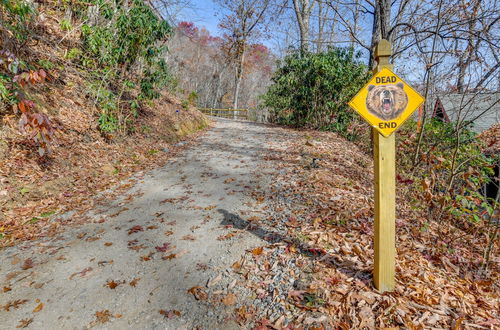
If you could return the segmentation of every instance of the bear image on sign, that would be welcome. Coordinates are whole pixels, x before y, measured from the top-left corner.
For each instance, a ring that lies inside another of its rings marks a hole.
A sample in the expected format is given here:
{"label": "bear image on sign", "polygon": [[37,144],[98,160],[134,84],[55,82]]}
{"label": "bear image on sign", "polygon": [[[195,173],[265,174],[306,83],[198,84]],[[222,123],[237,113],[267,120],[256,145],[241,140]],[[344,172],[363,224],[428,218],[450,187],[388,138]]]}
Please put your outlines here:
{"label": "bear image on sign", "polygon": [[369,112],[381,119],[387,121],[393,120],[399,117],[407,107],[408,103],[408,98],[407,94],[404,90],[404,84],[400,82],[396,84],[378,85],[368,85],[368,94],[366,100],[366,105]]}

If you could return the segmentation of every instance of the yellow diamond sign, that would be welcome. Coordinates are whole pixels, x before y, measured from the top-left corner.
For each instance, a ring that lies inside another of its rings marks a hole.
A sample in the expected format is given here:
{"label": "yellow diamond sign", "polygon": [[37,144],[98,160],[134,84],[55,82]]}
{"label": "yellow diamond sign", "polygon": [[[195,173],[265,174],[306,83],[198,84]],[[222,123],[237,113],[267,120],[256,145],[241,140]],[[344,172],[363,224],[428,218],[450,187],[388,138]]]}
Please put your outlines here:
{"label": "yellow diamond sign", "polygon": [[423,97],[393,72],[389,68],[384,68],[374,75],[371,79],[357,94],[348,104],[363,117],[369,124],[380,132],[383,136],[387,137],[400,127],[411,115],[415,110],[421,106],[424,101]]}

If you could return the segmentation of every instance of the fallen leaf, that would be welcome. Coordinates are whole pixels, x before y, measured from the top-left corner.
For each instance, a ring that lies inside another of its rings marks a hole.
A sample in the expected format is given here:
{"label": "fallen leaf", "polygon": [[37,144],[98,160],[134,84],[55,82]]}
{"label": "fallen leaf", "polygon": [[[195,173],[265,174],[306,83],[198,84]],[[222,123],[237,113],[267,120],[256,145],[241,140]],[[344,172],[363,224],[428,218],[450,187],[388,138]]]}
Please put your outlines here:
{"label": "fallen leaf", "polygon": [[262,254],[263,252],[263,247],[256,247],[258,248],[254,248],[252,251],[252,253],[254,256],[258,256]]}
{"label": "fallen leaf", "polygon": [[112,264],[113,262],[113,260],[109,260],[111,261],[100,261],[98,262],[98,266],[104,266],[106,264]]}
{"label": "fallen leaf", "polygon": [[170,319],[177,316],[181,316],[181,312],[176,310],[159,310],[159,313],[168,319]]}
{"label": "fallen leaf", "polygon": [[21,261],[19,257],[15,256],[14,256],[11,261],[12,266],[13,265],[16,265],[17,264]]}
{"label": "fallen leaf", "polygon": [[193,294],[196,299],[199,300],[204,300],[208,299],[208,295],[203,289],[201,286],[195,286],[188,290],[189,293]]}
{"label": "fallen leaf", "polygon": [[105,244],[103,245],[108,247],[112,245],[114,243],[110,242],[105,242],[107,243],[103,243]]}
{"label": "fallen leaf", "polygon": [[110,215],[110,217],[115,217],[119,215],[123,212],[129,210],[129,208],[125,207]]}
{"label": "fallen leaf", "polygon": [[171,243],[164,243],[164,244],[160,246],[156,246],[155,249],[159,252],[165,252],[171,247]]}
{"label": "fallen leaf", "polygon": [[141,278],[136,278],[132,280],[129,284],[130,286],[135,287],[136,287],[137,284],[140,279]]}
{"label": "fallen leaf", "polygon": [[189,253],[189,250],[181,250],[180,252],[176,253],[176,256],[177,258],[183,256],[185,254]]}
{"label": "fallen leaf", "polygon": [[289,216],[288,222],[284,224],[289,227],[296,228],[300,226],[300,223],[298,222],[296,217],[292,216],[290,218]]}
{"label": "fallen leaf", "polygon": [[128,231],[128,235],[142,231],[143,231],[143,227],[139,225],[138,225],[131,227]]}
{"label": "fallen leaf", "polygon": [[29,301],[26,299],[20,300],[22,299],[18,299],[7,303],[7,304],[3,306],[3,309],[6,311],[10,311],[10,308],[18,309],[20,305],[24,304]]}
{"label": "fallen leaf", "polygon": [[25,260],[21,268],[24,270],[26,270],[32,268],[34,266],[33,261],[31,258],[29,258]]}
{"label": "fallen leaf", "polygon": [[298,290],[291,290],[290,292],[289,290],[287,297],[290,298],[291,298],[296,301],[301,301],[305,298],[304,297],[303,295],[308,291]]}
{"label": "fallen leaf", "polygon": [[9,287],[4,286],[3,289],[4,294],[6,292],[12,291],[10,290],[13,290]]}
{"label": "fallen leaf", "polygon": [[125,282],[117,282],[113,280],[111,280],[107,282],[105,286],[107,286],[111,289],[115,289],[118,286],[124,283]]}
{"label": "fallen leaf", "polygon": [[97,322],[101,323],[105,323],[110,321],[110,317],[112,317],[112,314],[108,311],[110,310],[104,310],[102,311],[97,311],[95,314],[97,321]]}
{"label": "fallen leaf", "polygon": [[142,261],[150,261],[151,259],[151,254],[152,256],[151,252],[150,254],[143,256],[140,257]]}
{"label": "fallen leaf", "polygon": [[226,306],[230,306],[235,304],[237,299],[235,295],[231,293],[229,294],[228,294],[222,299],[222,303]]}
{"label": "fallen leaf", "polygon": [[45,304],[41,303],[36,307],[35,307],[33,311],[34,313],[37,312],[41,311],[43,309],[44,305]]}
{"label": "fallen leaf", "polygon": [[33,319],[33,318],[29,319],[25,319],[21,320],[20,321],[19,325],[16,326],[16,328],[25,328],[30,324],[32,323]]}
{"label": "fallen leaf", "polygon": [[74,276],[79,275],[81,276],[79,277],[84,277],[87,273],[93,270],[93,268],[92,267],[88,267],[79,272],[77,272],[73,274],[69,277],[70,280],[73,279]]}
{"label": "fallen leaf", "polygon": [[210,268],[209,267],[209,266],[205,264],[201,263],[199,263],[196,265],[197,267],[196,269],[199,271],[205,271]]}
{"label": "fallen leaf", "polygon": [[225,235],[221,235],[216,239],[221,241],[225,240],[228,240],[235,236],[238,233],[235,231],[232,232]]}
{"label": "fallen leaf", "polygon": [[166,231],[164,234],[167,236],[173,235],[174,232],[172,231]]}
{"label": "fallen leaf", "polygon": [[194,235],[189,234],[187,235],[186,235],[183,237],[181,238],[184,240],[192,240],[192,241],[196,240],[196,237],[192,236]]}
{"label": "fallen leaf", "polygon": [[13,271],[15,272],[11,272],[7,274],[5,278],[7,280],[5,281],[9,281],[16,277],[18,275],[22,273],[21,271]]}
{"label": "fallen leaf", "polygon": [[162,259],[165,260],[171,260],[175,258],[176,258],[176,254],[169,254],[171,255],[163,256],[162,255]]}

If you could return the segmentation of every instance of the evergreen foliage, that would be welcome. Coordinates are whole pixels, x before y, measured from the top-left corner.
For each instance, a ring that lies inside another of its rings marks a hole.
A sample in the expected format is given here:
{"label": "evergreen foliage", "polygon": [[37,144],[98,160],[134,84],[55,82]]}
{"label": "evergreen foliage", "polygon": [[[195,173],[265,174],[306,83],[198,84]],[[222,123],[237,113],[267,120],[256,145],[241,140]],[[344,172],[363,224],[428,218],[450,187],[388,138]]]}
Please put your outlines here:
{"label": "evergreen foliage", "polygon": [[358,60],[360,55],[355,53],[352,49],[340,48],[332,48],[327,52],[314,54],[310,53],[302,55],[295,53],[288,56],[281,62],[280,66],[273,76],[273,84],[264,96],[264,104],[272,110],[272,119],[279,123],[301,127],[308,127],[339,132],[345,136],[349,136],[348,128],[357,115],[349,109],[347,103],[366,82],[368,77],[367,67]]}
{"label": "evergreen foliage", "polygon": [[[167,48],[163,46],[168,39],[172,32],[171,26],[154,12],[152,8],[143,1],[139,0],[130,1],[127,5],[119,1],[97,0],[93,2],[99,9],[97,23],[93,25],[82,25],[82,38],[83,46],[80,52],[73,51],[71,58],[77,60],[94,73],[95,83],[89,85],[89,93],[96,101],[96,105],[102,110],[98,121],[101,130],[108,133],[119,130],[126,131],[132,118],[137,116],[140,101],[154,99],[160,97],[160,90],[166,86],[175,87],[175,81],[162,56]],[[139,86],[139,94],[135,95],[131,86]]]}

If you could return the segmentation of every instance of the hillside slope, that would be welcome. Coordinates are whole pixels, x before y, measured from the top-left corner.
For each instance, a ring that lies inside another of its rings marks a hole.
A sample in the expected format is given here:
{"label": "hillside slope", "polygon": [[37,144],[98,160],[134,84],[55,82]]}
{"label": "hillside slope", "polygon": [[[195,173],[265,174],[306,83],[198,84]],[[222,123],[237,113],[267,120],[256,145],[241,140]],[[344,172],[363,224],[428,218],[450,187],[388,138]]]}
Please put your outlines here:
{"label": "hillside slope", "polygon": [[[43,65],[48,78],[41,83],[25,85],[25,92],[34,103],[34,111],[48,116],[56,130],[49,154],[40,157],[37,151],[39,145],[19,130],[19,111],[0,99],[1,105],[2,124],[0,130],[0,245],[9,245],[17,240],[31,239],[49,234],[62,225],[53,221],[55,215],[70,209],[81,210],[90,207],[94,202],[91,197],[138,171],[162,163],[180,148],[181,144],[173,144],[208,126],[208,120],[199,111],[166,92],[162,92],[158,99],[141,102],[137,114],[125,132],[106,133],[99,128],[98,119],[101,110],[89,92],[90,78],[89,72],[76,63],[68,60],[68,51],[81,46],[79,29],[75,28],[67,31],[61,28],[64,17],[64,10],[54,5],[42,4],[36,9],[35,16],[31,21],[29,38],[21,49],[16,40],[3,30],[0,48],[6,54],[16,54],[11,57],[26,63],[27,72],[40,69]],[[139,93],[131,89],[130,94]]]}

